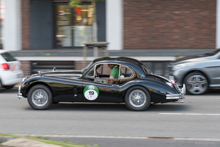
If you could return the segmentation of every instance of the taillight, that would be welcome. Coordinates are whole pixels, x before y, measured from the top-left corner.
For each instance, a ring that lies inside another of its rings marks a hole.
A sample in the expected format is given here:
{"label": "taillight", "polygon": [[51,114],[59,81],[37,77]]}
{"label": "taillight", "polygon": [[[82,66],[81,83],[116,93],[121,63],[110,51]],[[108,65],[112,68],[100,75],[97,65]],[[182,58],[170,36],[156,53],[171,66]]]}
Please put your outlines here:
{"label": "taillight", "polygon": [[2,63],[2,66],[3,70],[9,70],[9,65],[6,63]]}

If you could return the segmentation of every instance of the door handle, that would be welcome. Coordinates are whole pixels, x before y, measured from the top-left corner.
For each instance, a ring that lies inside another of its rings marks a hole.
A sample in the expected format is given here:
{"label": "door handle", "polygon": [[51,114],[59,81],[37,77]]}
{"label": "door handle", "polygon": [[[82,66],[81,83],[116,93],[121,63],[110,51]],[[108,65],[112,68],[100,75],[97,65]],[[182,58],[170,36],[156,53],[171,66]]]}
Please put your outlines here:
{"label": "door handle", "polygon": [[73,96],[76,97],[77,95],[77,88],[73,88]]}

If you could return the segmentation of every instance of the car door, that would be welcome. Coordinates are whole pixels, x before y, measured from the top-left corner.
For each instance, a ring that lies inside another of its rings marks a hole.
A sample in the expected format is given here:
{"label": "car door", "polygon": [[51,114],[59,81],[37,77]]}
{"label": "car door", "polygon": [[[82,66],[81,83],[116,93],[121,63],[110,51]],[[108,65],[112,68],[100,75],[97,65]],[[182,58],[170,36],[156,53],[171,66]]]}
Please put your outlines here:
{"label": "car door", "polygon": [[74,76],[69,75],[71,77],[64,77],[67,76],[67,75],[63,76],[59,74],[58,75],[54,74],[52,75],[45,75],[44,77],[50,76],[49,77],[47,82],[49,86],[50,86],[53,91],[54,97],[55,102],[82,102],[82,79],[75,78]]}
{"label": "car door", "polygon": [[97,75],[96,70],[94,70],[97,65],[89,71],[83,78],[83,101],[88,102],[119,102],[119,88],[120,90],[119,84],[119,80],[117,79],[110,79],[107,77],[98,77],[94,76]]}

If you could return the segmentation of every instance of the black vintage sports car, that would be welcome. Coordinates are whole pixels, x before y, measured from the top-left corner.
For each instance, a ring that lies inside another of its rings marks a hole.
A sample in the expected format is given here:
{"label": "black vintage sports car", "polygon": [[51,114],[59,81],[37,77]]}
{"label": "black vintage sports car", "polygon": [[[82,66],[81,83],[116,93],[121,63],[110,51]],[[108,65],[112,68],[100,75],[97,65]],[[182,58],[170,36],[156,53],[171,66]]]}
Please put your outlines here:
{"label": "black vintage sports car", "polygon": [[[18,98],[22,97],[27,98],[29,105],[34,109],[42,110],[43,109],[48,109],[53,103],[64,102],[102,102],[125,103],[128,108],[132,110],[146,110],[151,103],[158,103],[175,102],[184,98],[185,90],[185,85],[181,90],[176,84],[176,83],[160,76],[152,74],[144,64],[134,59],[125,57],[113,58],[106,57],[104,58],[100,58],[93,61],[85,68],[81,71],[65,72],[66,71],[58,72],[54,71],[42,73],[42,72],[24,78],[18,92]],[[111,69],[109,68],[110,64],[116,66],[118,69],[118,78],[114,79],[110,78]]]}

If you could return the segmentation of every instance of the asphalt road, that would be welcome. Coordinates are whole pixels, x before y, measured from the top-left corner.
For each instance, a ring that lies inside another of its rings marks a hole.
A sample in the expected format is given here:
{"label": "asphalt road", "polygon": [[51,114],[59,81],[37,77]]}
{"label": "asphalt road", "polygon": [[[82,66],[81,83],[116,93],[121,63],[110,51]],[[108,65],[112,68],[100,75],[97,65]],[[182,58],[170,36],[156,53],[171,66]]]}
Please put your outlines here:
{"label": "asphalt road", "polygon": [[17,99],[16,95],[17,89],[10,90],[2,90],[0,93],[0,133],[5,133],[26,135],[45,136],[59,140],[69,140],[74,142],[92,145],[97,144],[101,147],[109,147],[118,146],[123,147],[146,146],[182,146],[187,147],[196,146],[220,147],[220,91],[218,90],[212,91],[205,95],[199,96],[186,96],[185,103],[172,103],[151,105],[147,111],[138,112],[130,111],[122,104],[98,104],[62,103],[57,105],[53,105],[49,110],[40,111],[34,110],[29,106],[26,99]]}

